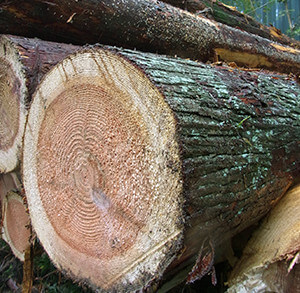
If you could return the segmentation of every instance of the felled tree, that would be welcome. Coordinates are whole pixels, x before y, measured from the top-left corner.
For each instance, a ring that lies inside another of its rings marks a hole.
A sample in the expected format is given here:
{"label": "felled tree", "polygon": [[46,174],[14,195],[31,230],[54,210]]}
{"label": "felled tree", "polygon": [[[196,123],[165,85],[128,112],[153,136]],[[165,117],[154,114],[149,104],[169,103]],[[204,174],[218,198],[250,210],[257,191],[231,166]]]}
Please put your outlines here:
{"label": "felled tree", "polygon": [[172,5],[188,11],[197,15],[200,15],[235,28],[237,28],[253,34],[258,35],[264,38],[298,49],[300,48],[300,42],[285,35],[278,29],[272,26],[267,26],[257,21],[252,17],[246,14],[239,12],[235,7],[229,6],[225,4],[220,1],[198,0],[163,0],[163,2],[168,3]]}
{"label": "felled tree", "polygon": [[76,279],[89,283],[91,287],[106,291],[132,291],[140,289],[160,279],[167,269],[180,268],[194,261],[203,243],[209,243],[210,259],[199,276],[212,269],[214,251],[220,243],[255,222],[268,212],[299,174],[299,140],[300,136],[299,85],[286,76],[213,67],[191,61],[133,51],[94,47],[71,55],[55,66],[44,78],[36,90],[27,123],[24,142],[23,176],[32,222],[38,236],[53,262]]}
{"label": "felled tree", "polygon": [[31,99],[32,94],[42,77],[52,66],[72,52],[76,50],[75,46],[63,44],[56,44],[12,36],[2,35],[0,38],[0,87],[1,91],[0,102],[0,172],[3,173],[11,171],[16,168],[22,155],[22,142],[27,114]]}
{"label": "felled tree", "polygon": [[22,5],[16,0],[0,4],[0,32],[41,38],[47,40],[70,42],[83,45],[97,43],[134,48],[148,52],[155,52],[205,61],[211,61],[222,60],[235,63],[240,66],[265,68],[298,75],[300,70],[300,53],[298,49],[285,46],[253,34],[195,15],[159,1],[147,0],[104,0],[98,1],[86,0],[78,2],[74,1],[58,0],[47,2],[40,0],[30,0],[22,1]]}
{"label": "felled tree", "polygon": [[17,257],[23,262],[26,249],[28,249],[30,245],[30,239],[31,234],[29,214],[28,215],[27,209],[22,197],[18,192],[20,189],[20,183],[15,173],[9,173],[0,175],[0,179],[1,217],[1,231],[2,237],[9,245],[16,257]]}
{"label": "felled tree", "polygon": [[240,260],[235,267],[231,275],[229,282],[230,287],[228,292],[232,293],[244,291],[249,292],[261,291],[286,292],[299,292],[300,270],[300,266],[299,262],[300,258],[300,184],[289,191],[279,202],[263,222],[261,226],[255,233],[247,245]]}

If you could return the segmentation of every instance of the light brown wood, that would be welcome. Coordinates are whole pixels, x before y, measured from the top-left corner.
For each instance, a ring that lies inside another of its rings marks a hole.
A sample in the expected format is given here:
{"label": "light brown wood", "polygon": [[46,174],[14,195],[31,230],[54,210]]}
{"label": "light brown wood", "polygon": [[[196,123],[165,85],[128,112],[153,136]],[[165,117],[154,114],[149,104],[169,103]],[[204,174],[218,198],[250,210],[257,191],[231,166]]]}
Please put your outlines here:
{"label": "light brown wood", "polygon": [[[11,191],[22,188],[21,187],[21,186],[17,173],[11,172],[12,173],[4,174],[0,174],[0,219],[0,224],[2,224],[3,224],[3,220],[2,207],[4,200],[5,197],[8,192]],[[1,235],[0,236],[2,236],[2,226],[0,225],[1,233],[0,232]]]}
{"label": "light brown wood", "polygon": [[23,202],[22,198],[17,194],[13,192],[9,192],[4,199],[3,206],[3,216],[4,220],[3,225],[3,239],[8,243],[12,250],[15,255],[23,262],[26,249],[30,246],[30,238],[31,234],[29,214],[26,211],[26,207]]}
{"label": "light brown wood", "polygon": [[292,189],[284,196],[267,217],[248,243],[244,251],[241,259],[235,267],[229,280],[230,288],[228,292],[232,293],[244,290],[248,292],[252,291],[261,290],[276,292],[299,292],[300,276],[299,265],[300,259],[299,255],[300,251],[300,184]]}
{"label": "light brown wood", "polygon": [[[46,251],[55,264],[77,278],[90,280],[90,285],[104,289],[121,291],[125,289],[137,288],[148,281],[153,272],[165,270],[175,256],[170,248],[178,245],[182,235],[181,225],[178,221],[181,217],[181,195],[180,172],[164,167],[172,162],[176,167],[179,163],[179,153],[175,135],[175,120],[162,95],[139,69],[112,52],[101,50],[96,53],[87,50],[69,57],[52,69],[37,89],[30,111],[24,142],[24,182],[33,226]],[[158,122],[156,115],[160,117]]]}
{"label": "light brown wood", "polygon": [[22,154],[22,142],[27,113],[31,100],[31,95],[44,74],[55,64],[70,53],[75,51],[77,47],[70,45],[45,42],[38,40],[6,35],[1,35],[0,38],[0,135],[0,173],[5,173],[14,170],[19,164]]}
{"label": "light brown wood", "polygon": [[29,239],[31,235],[31,229],[29,215],[26,205],[24,204],[22,196],[18,192],[20,193],[21,185],[15,173],[10,173],[6,174],[0,174],[0,184],[1,206],[3,225],[1,229],[2,238],[8,243],[11,248],[13,252],[20,260],[24,261],[24,255],[25,251],[30,245]]}
{"label": "light brown wood", "polygon": [[22,65],[18,60],[18,53],[15,47],[6,38],[0,38],[0,89],[1,93],[0,100],[0,117],[1,121],[0,126],[0,172],[8,172],[13,170],[17,165],[21,154],[20,150],[25,124],[26,117],[27,113],[26,104],[27,91],[26,82]]}

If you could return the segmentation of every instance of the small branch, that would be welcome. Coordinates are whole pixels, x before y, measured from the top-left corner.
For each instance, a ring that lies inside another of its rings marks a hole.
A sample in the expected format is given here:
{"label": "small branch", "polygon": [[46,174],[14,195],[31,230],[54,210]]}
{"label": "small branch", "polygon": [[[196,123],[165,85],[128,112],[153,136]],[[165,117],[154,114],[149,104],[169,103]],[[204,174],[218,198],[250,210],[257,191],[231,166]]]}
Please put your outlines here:
{"label": "small branch", "polygon": [[30,293],[32,289],[33,281],[33,249],[31,244],[26,250],[25,253],[25,257],[23,267],[23,274],[22,289],[22,293]]}

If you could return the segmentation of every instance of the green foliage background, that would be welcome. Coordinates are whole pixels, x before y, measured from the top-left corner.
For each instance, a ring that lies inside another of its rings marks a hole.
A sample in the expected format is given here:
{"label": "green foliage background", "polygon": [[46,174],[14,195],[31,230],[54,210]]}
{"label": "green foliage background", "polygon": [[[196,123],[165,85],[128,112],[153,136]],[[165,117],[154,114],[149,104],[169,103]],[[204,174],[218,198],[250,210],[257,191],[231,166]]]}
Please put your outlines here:
{"label": "green foliage background", "polygon": [[[48,256],[37,241],[34,247],[34,271],[33,288],[32,292],[62,293],[77,293],[84,292],[89,293],[93,292],[83,285],[80,286],[60,273],[54,266],[49,259]],[[17,292],[21,292],[21,286],[23,275],[23,263],[16,258],[11,251],[10,247],[0,238],[0,293]],[[16,287],[20,287],[15,291],[13,291],[8,284],[10,280],[15,283]]]}
{"label": "green foliage background", "polygon": [[284,33],[296,39],[300,40],[300,0],[224,0],[220,2],[222,2],[228,5],[237,7],[235,8],[240,11],[251,16],[260,22],[266,25],[272,25],[279,29]]}

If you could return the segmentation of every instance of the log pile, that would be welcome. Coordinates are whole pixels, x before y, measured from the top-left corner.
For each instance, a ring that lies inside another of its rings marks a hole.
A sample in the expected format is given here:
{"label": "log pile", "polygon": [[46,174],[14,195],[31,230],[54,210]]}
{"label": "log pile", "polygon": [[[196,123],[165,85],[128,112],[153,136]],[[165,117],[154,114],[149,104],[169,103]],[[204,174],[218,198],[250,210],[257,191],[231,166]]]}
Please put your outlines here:
{"label": "log pile", "polygon": [[[300,69],[300,55],[295,41],[280,43],[227,26],[161,2],[151,1],[83,1],[71,4],[67,1],[36,1],[11,1],[1,4],[0,32],[47,39],[47,41],[3,34],[0,39],[0,85],[1,91],[0,172],[20,171],[33,228],[44,248],[56,266],[77,281],[88,283],[91,288],[105,292],[124,292],[144,290],[186,280],[192,282],[209,273],[214,274],[214,266],[225,242],[266,215],[299,178],[300,148],[300,119],[299,97],[300,87],[296,80]],[[17,200],[12,187],[2,191],[14,204],[13,210],[26,210],[22,202]],[[231,66],[218,62],[218,66],[176,56],[210,62],[222,60],[234,62]],[[3,220],[4,230],[13,229],[13,225]],[[30,260],[30,246],[24,245],[18,251],[27,251]],[[24,288],[31,288],[30,277],[26,277]],[[272,69],[278,72],[266,72],[255,67]],[[73,42],[75,46],[50,41]],[[14,217],[24,225],[24,216]],[[188,270],[184,276],[176,274],[183,270]],[[7,207],[9,202],[2,199],[2,205]]]}
{"label": "log pile", "polygon": [[113,45],[150,52],[157,52],[161,54],[175,55],[185,58],[197,59],[205,62],[209,60],[213,61],[222,60],[235,63],[240,66],[265,68],[298,75],[300,71],[300,64],[299,50],[247,32],[190,13],[159,1],[147,0],[102,0],[96,2],[89,0],[71,3],[66,0],[55,0],[50,3],[40,0],[28,0],[22,1],[22,5],[16,0],[1,4],[0,19],[0,32],[57,41],[68,42],[83,45],[87,43],[93,44],[98,42],[102,44]]}

